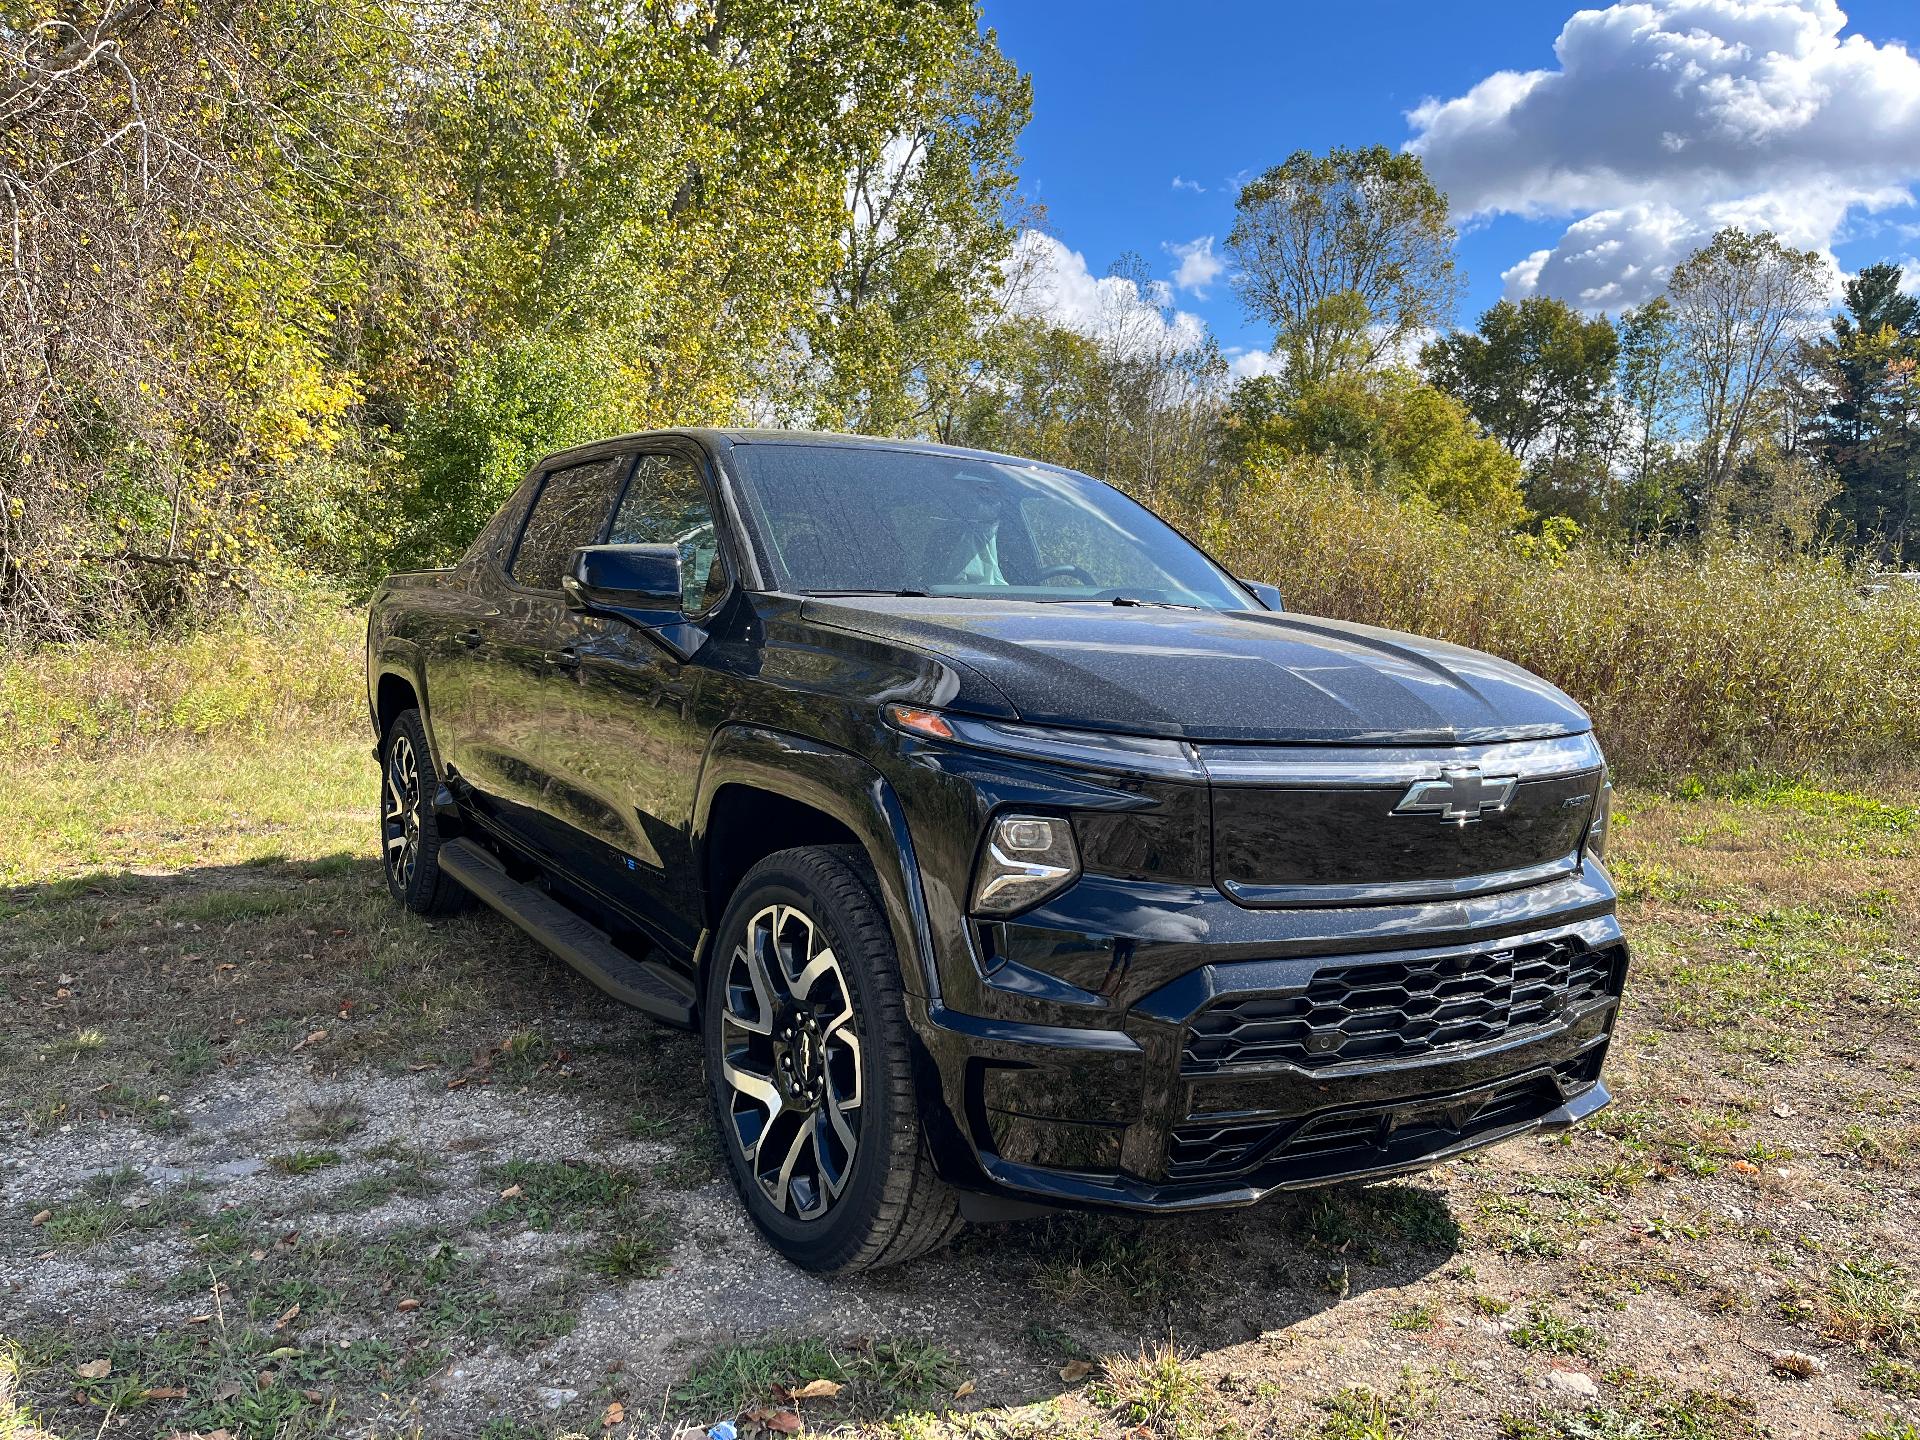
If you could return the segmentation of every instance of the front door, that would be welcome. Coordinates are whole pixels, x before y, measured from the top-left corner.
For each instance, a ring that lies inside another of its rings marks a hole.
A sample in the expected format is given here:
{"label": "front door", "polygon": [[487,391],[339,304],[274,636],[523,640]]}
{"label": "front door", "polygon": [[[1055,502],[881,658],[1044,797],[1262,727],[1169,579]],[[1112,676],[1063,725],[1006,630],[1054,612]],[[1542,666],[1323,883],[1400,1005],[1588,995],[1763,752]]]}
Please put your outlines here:
{"label": "front door", "polygon": [[581,615],[566,606],[559,583],[574,549],[598,542],[632,463],[628,454],[554,470],[544,477],[506,566],[495,615],[488,621],[476,665],[475,694],[467,711],[473,725],[461,744],[459,764],[464,778],[479,794],[482,808],[526,845],[569,869],[577,862],[578,841],[565,792],[565,757],[551,744],[555,726],[566,727],[575,708],[580,654],[616,623]]}
{"label": "front door", "polygon": [[[573,710],[542,737],[549,766],[569,804],[568,822],[582,830],[597,886],[655,925],[670,944],[691,950],[702,920],[694,884],[690,840],[694,794],[707,738],[695,707],[705,667],[701,653],[686,661],[640,629],[612,620],[593,639],[581,641]],[[667,449],[640,455],[605,536],[609,544],[676,544],[681,550],[684,612],[693,621],[708,618],[730,594],[730,569],[721,551],[704,466],[692,451]]]}

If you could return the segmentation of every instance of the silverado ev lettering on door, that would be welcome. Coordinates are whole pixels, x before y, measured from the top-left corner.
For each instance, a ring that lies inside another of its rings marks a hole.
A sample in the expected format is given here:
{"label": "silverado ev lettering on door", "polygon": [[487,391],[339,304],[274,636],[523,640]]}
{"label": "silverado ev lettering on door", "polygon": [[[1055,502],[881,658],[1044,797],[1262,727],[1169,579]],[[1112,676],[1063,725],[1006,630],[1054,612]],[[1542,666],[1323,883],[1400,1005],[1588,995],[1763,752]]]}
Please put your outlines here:
{"label": "silverado ev lettering on door", "polygon": [[1287,613],[1273,587],[1237,580],[1150,513],[1099,481],[1033,461],[922,444],[791,433],[693,430],[626,437],[552,456],[535,469],[452,569],[391,576],[371,605],[367,683],[383,778],[382,840],[392,894],[421,913],[479,897],[625,1003],[702,1034],[709,1100],[733,1181],[766,1239],[801,1265],[826,1272],[900,1261],[943,1242],[962,1222],[1063,1205],[1153,1212],[1250,1205],[1271,1191],[1402,1172],[1531,1130],[1567,1126],[1608,1102],[1600,1076],[1628,962],[1603,857],[1610,788],[1586,713],[1538,677],[1482,653],[1388,631]]}

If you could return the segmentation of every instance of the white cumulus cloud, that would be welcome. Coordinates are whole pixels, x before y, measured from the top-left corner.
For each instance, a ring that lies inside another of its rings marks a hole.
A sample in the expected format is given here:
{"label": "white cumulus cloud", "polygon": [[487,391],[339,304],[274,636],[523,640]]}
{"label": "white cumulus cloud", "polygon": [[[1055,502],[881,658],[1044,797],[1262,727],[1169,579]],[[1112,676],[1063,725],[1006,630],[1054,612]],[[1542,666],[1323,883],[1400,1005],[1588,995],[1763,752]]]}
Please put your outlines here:
{"label": "white cumulus cloud", "polygon": [[1150,281],[1144,289],[1126,276],[1092,274],[1083,255],[1043,232],[1025,229],[1019,236],[1006,269],[1009,307],[1125,348],[1185,349],[1201,343],[1207,331],[1203,322],[1192,313],[1175,309],[1167,281]]}
{"label": "white cumulus cloud", "polygon": [[1285,367],[1283,358],[1261,349],[1238,347],[1228,347],[1223,353],[1228,363],[1228,372],[1231,379],[1238,380],[1281,374]]}
{"label": "white cumulus cloud", "polygon": [[1177,288],[1188,291],[1204,299],[1207,289],[1225,269],[1225,260],[1214,252],[1215,236],[1205,235],[1186,242],[1166,244],[1162,247],[1179,261],[1172,284]]}
{"label": "white cumulus cloud", "polygon": [[1198,194],[1205,193],[1207,187],[1199,182],[1176,175],[1172,178],[1171,188],[1177,191],[1187,191]]}
{"label": "white cumulus cloud", "polygon": [[1801,248],[1828,249],[1850,213],[1909,205],[1920,174],[1920,61],[1900,44],[1842,35],[1847,16],[1833,0],[1623,0],[1606,8],[1580,10],[1566,22],[1555,44],[1557,68],[1491,74],[1458,98],[1427,100],[1409,114],[1415,150],[1463,218],[1502,213],[1573,220],[1561,239],[1504,272],[1509,295],[1543,291],[1595,309],[1636,303],[1657,292],[1671,267],[1723,225],[1765,226]]}

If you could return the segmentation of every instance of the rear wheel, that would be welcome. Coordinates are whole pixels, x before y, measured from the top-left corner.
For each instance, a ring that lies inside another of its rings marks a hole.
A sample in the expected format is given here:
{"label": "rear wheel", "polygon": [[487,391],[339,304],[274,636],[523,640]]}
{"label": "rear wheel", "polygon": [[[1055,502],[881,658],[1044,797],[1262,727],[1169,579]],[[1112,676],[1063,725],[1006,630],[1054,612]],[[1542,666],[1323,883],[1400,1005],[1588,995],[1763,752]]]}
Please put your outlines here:
{"label": "rear wheel", "polygon": [[743,880],[721,922],[708,971],[702,1021],[711,1103],[732,1178],[758,1229],[777,1250],[801,1267],[830,1274],[901,1262],[946,1242],[960,1227],[955,1194],[934,1174],[921,1139],[896,954],[865,857],[851,847],[812,847],[779,852],[756,865]]}
{"label": "rear wheel", "polygon": [[410,708],[396,717],[385,735],[382,752],[381,841],[388,889],[395,900],[418,914],[446,914],[464,907],[468,899],[466,891],[438,868],[441,837],[432,798],[439,785],[418,708]]}

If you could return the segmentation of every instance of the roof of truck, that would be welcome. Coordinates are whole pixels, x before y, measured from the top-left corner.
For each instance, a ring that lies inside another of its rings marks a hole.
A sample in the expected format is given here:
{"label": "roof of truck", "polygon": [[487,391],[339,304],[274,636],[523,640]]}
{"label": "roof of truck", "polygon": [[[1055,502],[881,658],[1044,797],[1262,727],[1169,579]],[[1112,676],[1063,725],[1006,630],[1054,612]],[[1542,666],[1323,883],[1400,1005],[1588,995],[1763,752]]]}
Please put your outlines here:
{"label": "roof of truck", "polygon": [[559,460],[585,459],[637,444],[669,438],[691,438],[716,449],[739,446],[787,444],[917,452],[987,460],[1008,461],[1029,465],[1036,463],[1030,458],[909,438],[867,436],[847,433],[747,427],[672,427],[615,436],[552,453],[539,462],[542,469]]}

